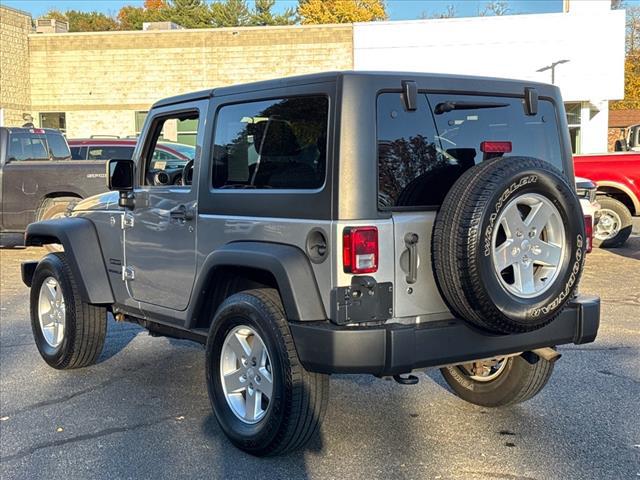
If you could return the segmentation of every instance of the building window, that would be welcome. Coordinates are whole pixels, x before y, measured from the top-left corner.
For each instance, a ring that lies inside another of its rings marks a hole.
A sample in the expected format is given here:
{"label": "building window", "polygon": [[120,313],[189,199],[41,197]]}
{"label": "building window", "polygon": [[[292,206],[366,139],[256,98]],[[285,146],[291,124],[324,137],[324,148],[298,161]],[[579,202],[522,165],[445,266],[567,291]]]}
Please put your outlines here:
{"label": "building window", "polygon": [[45,112],[45,113],[39,113],[40,125],[41,128],[50,128],[59,130],[63,133],[66,133],[66,114],[63,112]]}
{"label": "building window", "polygon": [[135,114],[135,133],[137,137],[141,134],[144,123],[148,114],[148,111],[136,111]]}
{"label": "building window", "polygon": [[578,102],[574,103],[566,103],[565,107],[571,142],[572,152],[574,154],[579,154],[581,150],[581,114],[582,104]]}
{"label": "building window", "polygon": [[177,129],[177,143],[179,143],[194,146],[196,145],[197,136],[198,120],[185,120],[178,122]]}

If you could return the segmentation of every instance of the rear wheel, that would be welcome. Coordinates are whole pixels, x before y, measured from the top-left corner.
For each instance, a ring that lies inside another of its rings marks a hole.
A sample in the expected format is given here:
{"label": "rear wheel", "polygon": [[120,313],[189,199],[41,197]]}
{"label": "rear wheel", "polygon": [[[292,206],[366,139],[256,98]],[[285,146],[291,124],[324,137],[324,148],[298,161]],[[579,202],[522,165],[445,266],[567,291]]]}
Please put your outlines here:
{"label": "rear wheel", "polygon": [[594,245],[604,248],[620,247],[624,244],[630,235],[632,230],[632,217],[628,208],[621,202],[613,198],[605,196],[599,196],[598,201],[601,207],[596,213],[597,217],[597,222],[594,233]]}
{"label": "rear wheel", "polygon": [[487,407],[497,407],[506,406],[526,401],[539,393],[546,384],[553,371],[553,363],[539,357],[535,363],[531,364],[521,356],[500,357],[489,360],[475,362],[442,368],[441,372],[446,382],[461,399],[474,404]]}
{"label": "rear wheel", "polygon": [[278,292],[272,289],[256,289],[232,295],[219,307],[213,320],[207,343],[206,375],[210,401],[219,424],[230,440],[240,449],[257,456],[281,454],[304,446],[320,428],[328,402],[329,380],[327,375],[308,372],[299,362]]}

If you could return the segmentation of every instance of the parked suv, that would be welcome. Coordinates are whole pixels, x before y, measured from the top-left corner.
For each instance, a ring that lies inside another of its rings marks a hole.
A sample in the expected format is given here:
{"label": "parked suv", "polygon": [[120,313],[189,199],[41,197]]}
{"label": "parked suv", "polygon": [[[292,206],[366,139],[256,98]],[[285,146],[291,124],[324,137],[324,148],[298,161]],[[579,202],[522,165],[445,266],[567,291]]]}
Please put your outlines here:
{"label": "parked suv", "polygon": [[[53,368],[68,369],[95,364],[104,344],[108,311],[118,320],[138,323],[156,334],[190,339],[206,345],[206,380],[212,407],[221,428],[236,446],[255,455],[283,453],[302,446],[317,432],[327,407],[330,373],[390,375],[400,384],[416,384],[415,370],[437,366],[460,399],[493,408],[524,401],[539,393],[551,375],[558,345],[593,342],[599,326],[599,298],[576,294],[588,244],[574,180],[568,131],[559,90],[551,85],[496,79],[422,74],[338,72],[288,78],[209,90],[158,101],[152,108],[132,160],[108,162],[109,193],[77,203],[70,218],[31,224],[25,238],[30,246],[62,241],[66,252],[22,265],[23,280],[31,289],[31,323],[40,354]],[[185,166],[184,186],[154,185],[147,176],[164,130],[197,120],[197,156]]]}
{"label": "parked suv", "polygon": [[59,130],[51,129],[0,127],[0,238],[2,245],[22,243],[22,235],[27,225],[36,220],[50,219],[63,216],[69,203],[105,191],[104,163],[71,161],[71,154],[66,139]]}

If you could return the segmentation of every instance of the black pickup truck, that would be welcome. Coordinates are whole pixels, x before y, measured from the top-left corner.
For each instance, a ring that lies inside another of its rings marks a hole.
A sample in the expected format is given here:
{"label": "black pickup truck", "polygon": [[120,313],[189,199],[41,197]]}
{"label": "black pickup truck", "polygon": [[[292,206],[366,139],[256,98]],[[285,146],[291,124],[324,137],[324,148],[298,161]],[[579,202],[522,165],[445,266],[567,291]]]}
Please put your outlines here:
{"label": "black pickup truck", "polygon": [[68,204],[95,194],[105,191],[104,161],[73,160],[65,137],[58,130],[50,129],[0,127],[0,245],[15,245],[21,241],[22,234],[28,224],[38,220],[50,219],[64,215]]}

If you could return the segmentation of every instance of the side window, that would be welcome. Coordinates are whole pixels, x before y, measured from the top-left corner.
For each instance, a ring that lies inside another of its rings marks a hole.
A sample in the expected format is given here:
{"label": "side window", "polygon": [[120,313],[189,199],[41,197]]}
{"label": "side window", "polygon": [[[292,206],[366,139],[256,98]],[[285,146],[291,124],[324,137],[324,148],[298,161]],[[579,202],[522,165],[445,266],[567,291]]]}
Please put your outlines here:
{"label": "side window", "polygon": [[192,141],[195,145],[199,122],[198,112],[187,112],[161,118],[154,121],[144,150],[145,162],[144,185],[191,185],[192,167],[187,174],[188,178],[182,178],[184,168],[191,159],[182,155],[173,155],[165,145],[176,143],[186,139],[181,135],[186,131],[193,135]]}
{"label": "side window", "polygon": [[60,134],[52,133],[53,132],[48,132],[45,134],[48,145],[50,154],[53,160],[67,160],[71,158],[71,153],[67,143],[64,137]]}
{"label": "side window", "polygon": [[316,189],[322,186],[325,178],[328,117],[328,98],[324,96],[305,96],[253,102],[223,106],[217,114],[213,156],[213,187],[223,189]]}
{"label": "side window", "polygon": [[455,159],[449,159],[442,154],[436,140],[437,136],[426,98],[422,95],[418,95],[417,111],[405,111],[400,93],[383,93],[378,96],[377,103],[378,194],[378,208],[410,207],[440,204],[450,187],[449,177],[457,178],[459,166]]}
{"label": "side window", "polygon": [[40,134],[34,134],[23,132],[10,133],[9,139],[8,154],[8,160],[13,161],[50,160],[44,135]]}
{"label": "side window", "polygon": [[133,146],[119,146],[106,145],[102,146],[92,146],[88,147],[88,153],[87,160],[98,160],[121,159],[131,159],[133,154],[134,148]]}
{"label": "side window", "polygon": [[72,161],[73,160],[86,160],[87,152],[87,147],[73,146],[70,147]]}

